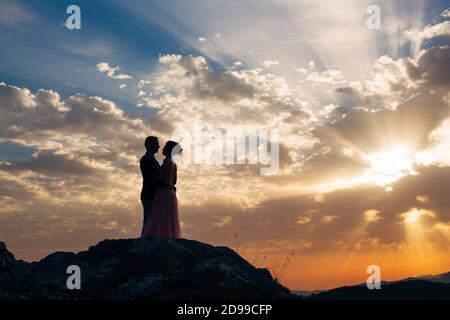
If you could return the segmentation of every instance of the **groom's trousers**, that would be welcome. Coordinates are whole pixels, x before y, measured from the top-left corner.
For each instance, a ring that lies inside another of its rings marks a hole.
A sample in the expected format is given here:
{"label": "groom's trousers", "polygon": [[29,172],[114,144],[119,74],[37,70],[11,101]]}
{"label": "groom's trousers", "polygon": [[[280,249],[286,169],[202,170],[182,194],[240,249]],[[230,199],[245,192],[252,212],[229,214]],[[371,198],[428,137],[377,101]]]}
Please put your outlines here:
{"label": "groom's trousers", "polygon": [[146,224],[149,219],[153,202],[153,199],[143,199],[141,200],[143,207],[143,225],[142,229],[141,234],[142,235],[144,228]]}

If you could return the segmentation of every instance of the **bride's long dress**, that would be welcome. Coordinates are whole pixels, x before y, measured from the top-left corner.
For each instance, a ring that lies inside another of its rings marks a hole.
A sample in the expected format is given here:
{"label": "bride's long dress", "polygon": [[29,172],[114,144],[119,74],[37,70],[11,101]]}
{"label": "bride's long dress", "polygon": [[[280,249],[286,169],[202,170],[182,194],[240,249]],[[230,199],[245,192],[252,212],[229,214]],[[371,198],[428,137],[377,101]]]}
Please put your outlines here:
{"label": "bride's long dress", "polygon": [[158,189],[155,194],[150,216],[143,230],[142,237],[165,238],[181,238],[177,199],[175,190],[173,189],[177,179],[177,165],[169,158],[165,158],[163,162],[162,168],[163,187]]}

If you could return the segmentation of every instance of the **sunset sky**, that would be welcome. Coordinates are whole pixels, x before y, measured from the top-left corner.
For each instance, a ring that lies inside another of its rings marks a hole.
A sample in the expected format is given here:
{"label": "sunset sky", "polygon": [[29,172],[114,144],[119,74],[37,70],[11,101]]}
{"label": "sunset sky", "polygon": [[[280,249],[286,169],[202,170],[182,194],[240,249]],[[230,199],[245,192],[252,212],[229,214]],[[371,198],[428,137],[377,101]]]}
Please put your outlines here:
{"label": "sunset sky", "polygon": [[[179,164],[177,189],[183,238],[232,247],[252,263],[267,268],[290,289],[323,289],[366,281],[368,265],[379,265],[383,281],[450,271],[450,4],[448,0],[393,0],[377,1],[355,0],[235,0],[107,1],[81,0],[19,1],[1,0],[0,5],[0,238],[17,257],[32,262],[56,250],[81,251],[103,239],[138,237],[143,217],[139,196],[142,182],[138,163],[145,150],[142,143],[147,135],[157,135],[162,145],[176,129],[193,130],[194,124],[217,129],[279,129],[279,170],[273,175],[260,175],[260,164]],[[81,8],[81,30],[66,29],[67,7],[75,3]],[[381,29],[367,28],[367,8],[373,4],[381,8]]]}

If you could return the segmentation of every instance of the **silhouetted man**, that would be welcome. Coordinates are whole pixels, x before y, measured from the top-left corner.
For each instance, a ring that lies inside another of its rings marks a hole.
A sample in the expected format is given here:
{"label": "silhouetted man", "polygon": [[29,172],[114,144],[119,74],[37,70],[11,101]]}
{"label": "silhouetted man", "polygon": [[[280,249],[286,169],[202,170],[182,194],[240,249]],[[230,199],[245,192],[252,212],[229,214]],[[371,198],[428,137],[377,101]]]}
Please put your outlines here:
{"label": "silhouetted man", "polygon": [[159,142],[157,137],[153,136],[150,136],[145,139],[146,154],[141,158],[140,163],[140,167],[143,179],[143,185],[141,193],[141,200],[143,207],[144,215],[143,224],[143,228],[148,220],[151,210],[155,193],[161,183],[161,170],[160,166],[158,162],[155,158],[155,153],[157,153],[160,147]]}

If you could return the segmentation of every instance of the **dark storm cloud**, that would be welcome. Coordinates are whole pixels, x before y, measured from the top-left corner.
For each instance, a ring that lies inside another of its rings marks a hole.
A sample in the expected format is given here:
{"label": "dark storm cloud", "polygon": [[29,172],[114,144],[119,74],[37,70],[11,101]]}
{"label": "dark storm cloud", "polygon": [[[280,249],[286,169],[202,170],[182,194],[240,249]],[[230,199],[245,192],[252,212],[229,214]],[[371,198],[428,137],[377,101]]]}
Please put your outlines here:
{"label": "dark storm cloud", "polygon": [[322,145],[327,145],[333,148],[338,147],[349,147],[354,146],[359,149],[365,151],[379,150],[395,143],[401,143],[412,141],[418,149],[425,147],[428,142],[428,137],[429,133],[436,129],[449,114],[449,107],[444,98],[444,92],[440,91],[425,91],[411,98],[397,106],[396,110],[386,109],[382,109],[375,112],[361,108],[354,108],[345,112],[345,117],[335,122],[318,126],[314,131],[314,136],[320,139]]}
{"label": "dark storm cloud", "polygon": [[450,47],[446,46],[442,46],[440,47],[435,47],[422,51],[415,61],[410,59],[405,60],[405,64],[407,68],[407,72],[411,79],[425,85],[438,86],[450,87]]}
{"label": "dark storm cloud", "polygon": [[79,176],[81,175],[92,176],[100,173],[98,168],[93,168],[85,164],[81,161],[69,155],[62,155],[47,151],[41,151],[34,154],[31,160],[27,161],[11,161],[7,163],[0,163],[0,170],[12,172],[17,171],[24,171],[29,170],[50,176],[59,175],[72,175]]}

